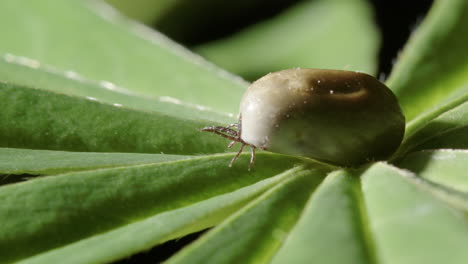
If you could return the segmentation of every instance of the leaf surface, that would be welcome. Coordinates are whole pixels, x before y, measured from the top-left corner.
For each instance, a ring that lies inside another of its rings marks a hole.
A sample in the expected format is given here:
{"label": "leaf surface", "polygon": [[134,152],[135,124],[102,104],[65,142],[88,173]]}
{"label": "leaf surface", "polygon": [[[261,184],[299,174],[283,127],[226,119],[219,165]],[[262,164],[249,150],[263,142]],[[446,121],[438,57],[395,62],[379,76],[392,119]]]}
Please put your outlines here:
{"label": "leaf surface", "polygon": [[13,85],[24,86],[79,97],[81,97],[113,105],[117,107],[125,108],[148,112],[154,112],[166,115],[195,120],[208,120],[222,124],[235,122],[233,114],[220,112],[208,107],[183,101],[169,96],[143,96],[132,91],[116,85],[108,81],[96,81],[88,79],[72,71],[65,71],[48,65],[42,64],[37,61],[24,57],[7,54],[0,61],[0,80]]}
{"label": "leaf surface", "polygon": [[45,175],[59,174],[61,173],[85,170],[90,170],[102,168],[119,167],[138,165],[152,164],[172,161],[194,157],[190,156],[158,154],[122,153],[108,153],[76,152],[55,151],[41,150],[21,149],[9,148],[0,148],[0,173],[5,174],[22,174]]}
{"label": "leaf surface", "polygon": [[272,263],[355,263],[360,264],[375,263],[373,248],[373,243],[367,235],[367,217],[363,207],[359,175],[341,170],[330,174],[312,195],[304,209],[299,220],[287,237],[283,245],[273,259]]}
{"label": "leaf surface", "polygon": [[160,114],[133,110],[97,101],[93,98],[79,98],[36,89],[2,83],[0,81],[0,97],[7,102],[0,113],[0,135],[0,146],[5,147],[78,151],[111,152],[138,152],[143,153],[192,154],[219,152],[225,151],[227,140],[205,133],[201,133],[198,129],[213,123],[199,120],[192,120]]}
{"label": "leaf surface", "polygon": [[468,93],[439,107],[419,116],[415,119],[407,124],[405,135],[402,145],[395,156],[412,151],[424,149],[447,148],[468,148],[468,121]]}
{"label": "leaf surface", "polygon": [[420,177],[427,179],[433,182],[447,186],[451,188],[468,194],[468,177],[467,173],[468,155],[468,150],[463,150],[442,149],[438,150],[428,150],[411,153],[398,163],[400,167],[408,169],[414,172]]}
{"label": "leaf surface", "polygon": [[174,239],[184,235],[210,227],[217,224],[231,214],[242,208],[246,203],[255,198],[263,192],[273,187],[299,169],[294,168],[277,176],[257,182],[229,193],[219,195],[188,206],[154,215],[113,229],[106,232],[93,235],[65,246],[56,248],[31,257],[19,262],[24,264],[57,263],[66,259],[67,263],[80,264],[100,263],[118,260],[140,251],[148,249],[167,240]]}
{"label": "leaf surface", "polygon": [[463,89],[466,96],[468,83],[468,50],[466,46],[468,39],[468,0],[436,0],[424,21],[413,34],[399,57],[390,77],[387,83],[398,96],[408,121],[412,120],[418,115],[438,104],[446,98],[451,96]]}
{"label": "leaf surface", "polygon": [[240,99],[246,85],[244,81],[216,67],[178,45],[157,32],[124,18],[98,1],[75,1],[45,0],[40,2],[23,0],[5,0],[0,4],[0,28],[3,40],[0,44],[0,54],[8,53],[33,59],[41,64],[47,64],[66,71],[76,72],[87,79],[112,82],[119,86],[143,95],[174,97],[183,101],[206,106],[225,112],[237,112]]}
{"label": "leaf surface", "polygon": [[204,236],[169,260],[168,263],[248,263],[265,263],[269,261],[276,251],[299,216],[307,199],[312,191],[322,178],[309,171],[303,171],[290,176],[289,178],[254,201]]}
{"label": "leaf surface", "polygon": [[362,186],[369,219],[371,233],[374,238],[379,263],[423,264],[442,263],[449,261],[454,264],[459,263],[465,263],[468,258],[468,251],[464,250],[468,242],[468,225],[466,216],[468,200],[460,200],[450,194],[441,191],[429,184],[416,178],[414,174],[404,171],[383,163],[377,163],[369,168],[363,175]]}
{"label": "leaf surface", "polygon": [[[273,155],[268,158],[259,158],[259,166],[248,173],[247,168],[247,159],[243,158],[230,169],[227,165],[232,155],[219,155],[155,164],[141,165],[62,174],[51,177],[43,177],[25,182],[0,186],[0,199],[2,203],[0,210],[0,221],[2,225],[0,232],[0,248],[1,262],[5,263],[21,259],[103,233],[108,232],[162,213],[185,207],[221,195],[229,193],[281,173],[297,164],[304,164],[300,160]],[[213,224],[221,218],[202,220]],[[178,233],[179,229],[175,227],[169,233],[183,235]],[[200,224],[198,230],[206,228],[208,224]],[[146,249],[151,245],[145,243]],[[184,217],[192,218],[190,214]],[[270,165],[265,167],[265,162]],[[319,176],[322,172],[316,172]]]}

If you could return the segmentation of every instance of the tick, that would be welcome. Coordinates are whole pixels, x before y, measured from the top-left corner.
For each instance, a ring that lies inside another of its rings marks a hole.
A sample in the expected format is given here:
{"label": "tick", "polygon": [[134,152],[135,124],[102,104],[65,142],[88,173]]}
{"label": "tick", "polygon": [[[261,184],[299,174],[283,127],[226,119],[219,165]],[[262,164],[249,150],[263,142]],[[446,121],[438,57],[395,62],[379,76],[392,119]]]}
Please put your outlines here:
{"label": "tick", "polygon": [[255,148],[273,152],[306,157],[342,166],[353,166],[388,157],[398,148],[402,140],[405,128],[405,119],[397,99],[389,88],[368,74],[350,71],[296,68],[271,73],[254,82],[249,86],[241,101],[239,119],[237,123],[226,126],[204,127],[200,130],[217,134],[230,140],[228,148],[239,142],[241,147],[228,166],[233,164],[242,152],[245,146],[249,146],[251,150],[250,169],[255,162]]}

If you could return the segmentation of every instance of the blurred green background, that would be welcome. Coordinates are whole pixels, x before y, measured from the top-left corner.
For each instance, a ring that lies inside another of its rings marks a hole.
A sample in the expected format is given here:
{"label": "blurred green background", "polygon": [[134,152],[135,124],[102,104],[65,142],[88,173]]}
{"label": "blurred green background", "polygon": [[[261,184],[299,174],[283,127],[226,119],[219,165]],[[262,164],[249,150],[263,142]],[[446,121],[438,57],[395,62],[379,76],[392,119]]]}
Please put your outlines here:
{"label": "blurred green background", "polygon": [[[221,67],[229,69],[251,81],[268,72],[276,69],[268,69],[268,65],[254,73],[242,70],[241,67],[250,68],[248,64],[268,64],[264,62],[254,62],[243,59],[243,66],[233,65],[218,57],[221,52],[230,51],[228,47],[218,47],[232,40],[237,40],[236,46],[243,42],[238,40],[262,30],[272,24],[275,18],[290,15],[303,7],[305,2],[315,2],[300,0],[251,0],[228,1],[204,0],[193,1],[175,0],[137,0],[133,1],[119,0],[106,0],[110,4],[129,17],[142,22],[158,30],[176,41],[218,63]],[[366,38],[374,38],[380,47],[375,51],[377,59],[375,67],[364,67],[364,70],[384,78],[389,74],[399,51],[401,50],[411,33],[422,20],[432,4],[433,0],[423,0],[410,2],[399,0],[395,1],[375,0],[369,0],[372,8],[367,15],[371,16],[378,28],[378,32],[373,32],[374,36],[366,34]],[[292,67],[344,68],[336,58],[336,49],[329,48],[330,41],[317,39],[313,42],[327,43],[326,50],[333,50],[333,54],[327,54],[315,61],[307,60],[301,65],[297,65],[302,59],[294,58],[290,59]],[[317,18],[308,15],[307,19],[318,24],[306,24],[300,32],[314,31],[318,28],[331,26],[323,20],[330,20],[330,10],[321,10],[315,14]],[[254,43],[257,47],[241,49],[250,53],[244,56],[258,57],[268,40],[258,43]],[[281,66],[285,59],[277,58],[277,64]],[[285,39],[291,28],[284,27]],[[233,57],[237,60],[240,52],[235,50]],[[353,5],[359,5],[359,3],[352,1],[347,1]],[[336,43],[338,48],[347,43]],[[357,56],[366,56],[367,50]],[[361,18],[353,16],[351,19],[356,21]],[[347,5],[346,0],[338,4]],[[321,47],[311,45],[311,49]],[[361,34],[354,30],[353,34]],[[339,41],[341,36],[335,36]],[[310,53],[320,53],[315,50]],[[318,3],[327,1],[314,1]],[[343,34],[341,30],[337,35]],[[288,53],[294,54],[293,50]]]}

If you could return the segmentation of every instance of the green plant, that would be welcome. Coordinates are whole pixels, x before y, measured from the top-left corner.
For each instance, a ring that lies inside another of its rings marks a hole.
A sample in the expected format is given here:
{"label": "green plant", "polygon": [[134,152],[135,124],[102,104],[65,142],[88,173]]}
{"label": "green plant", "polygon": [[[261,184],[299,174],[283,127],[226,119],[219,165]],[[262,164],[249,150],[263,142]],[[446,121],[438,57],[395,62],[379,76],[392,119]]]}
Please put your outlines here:
{"label": "green plant", "polygon": [[[249,154],[244,153],[231,169],[227,165],[234,154],[225,152],[226,140],[197,130],[208,125],[233,123],[246,82],[210,64],[157,33],[121,17],[96,1],[35,1],[7,0],[0,3],[0,26],[2,34],[0,45],[0,96],[2,103],[0,114],[0,171],[3,175],[0,190],[0,263],[108,263],[149,249],[166,241],[215,226],[212,230],[170,259],[169,263],[341,263],[463,263],[467,261],[468,155],[468,2],[464,0],[438,0],[404,49],[387,83],[399,98],[408,121],[403,144],[389,161],[372,163],[360,168],[345,169],[304,158],[261,152],[252,171],[247,171]],[[339,68],[352,62],[348,69],[375,72],[376,31],[369,20],[370,12],[364,0],[306,1],[278,19],[221,41],[197,47],[197,51],[234,72],[255,77],[267,66],[272,70],[297,66],[306,67]],[[312,11],[321,26],[304,35],[309,26]],[[338,51],[343,53],[329,60],[319,55]],[[285,28],[294,28],[286,35],[278,35]],[[293,51],[295,55],[282,53],[283,49]],[[324,16],[328,12],[333,14],[329,20]]]}

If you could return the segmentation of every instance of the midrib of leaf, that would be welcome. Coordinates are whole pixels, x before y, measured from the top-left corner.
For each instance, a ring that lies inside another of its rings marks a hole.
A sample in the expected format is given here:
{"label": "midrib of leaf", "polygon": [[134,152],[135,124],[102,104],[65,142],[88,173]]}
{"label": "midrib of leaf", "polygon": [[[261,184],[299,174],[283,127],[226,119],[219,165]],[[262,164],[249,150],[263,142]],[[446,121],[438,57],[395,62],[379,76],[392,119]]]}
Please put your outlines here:
{"label": "midrib of leaf", "polygon": [[316,187],[312,190],[309,198],[307,202],[305,203],[304,208],[299,214],[297,218],[297,220],[295,224],[291,226],[290,231],[284,239],[280,244],[277,251],[272,257],[270,261],[270,263],[276,263],[275,257],[279,254],[278,253],[283,247],[290,237],[291,233],[304,216],[305,215],[305,211],[311,201],[316,194],[316,190],[320,188],[324,183],[330,174],[336,173],[338,171],[336,170],[329,172],[323,179],[320,183],[318,183]]}
{"label": "midrib of leaf", "polygon": [[[375,241],[374,236],[370,227],[369,218],[365,204],[364,199],[364,195],[362,189],[362,184],[360,176],[358,179],[354,181],[354,201],[356,204],[356,210],[358,211],[360,223],[361,232],[363,239],[364,244],[364,248],[366,251],[369,263],[378,264],[378,260],[377,255],[378,253],[375,247]],[[356,177],[359,175],[350,175]]]}
{"label": "midrib of leaf", "polygon": [[[310,196],[300,216],[294,226],[288,234],[287,238],[283,241],[282,246],[274,256],[272,263],[307,263],[311,262],[330,263],[354,263],[359,264],[375,262],[371,248],[367,248],[367,243],[365,235],[364,218],[358,204],[359,174],[350,170],[338,170],[328,174]],[[336,249],[341,249],[340,254],[336,254]]]}
{"label": "midrib of leaf", "polygon": [[[222,157],[231,158],[237,153],[223,153],[208,155],[194,155],[190,156],[162,154],[126,153],[79,152],[56,151],[27,149],[7,148],[0,148],[0,174],[8,174],[13,177],[17,174],[47,175],[54,175],[72,172],[85,171],[92,171],[111,168],[127,168],[135,166],[141,166],[161,164],[165,164],[187,159],[199,160],[201,162]],[[308,159],[298,157],[296,161],[318,168],[325,170],[330,170],[334,167],[329,167],[324,164]],[[273,157],[282,155],[260,151],[257,155],[259,159]],[[250,154],[241,154],[241,160]]]}
{"label": "midrib of leaf", "polygon": [[450,101],[443,104],[440,104],[425,112],[419,115],[414,119],[409,122],[406,126],[405,140],[415,134],[419,130],[425,127],[431,121],[435,119],[439,116],[467,102],[468,100],[468,93],[464,93]]}
{"label": "midrib of leaf", "polygon": [[41,150],[6,148],[0,148],[0,174],[20,174],[50,175],[87,170],[94,170],[102,168],[110,168],[151,164],[163,163],[178,159],[201,158],[200,156],[186,156],[178,155],[156,154],[126,153],[110,153],[88,152],[73,152],[57,151]]}

